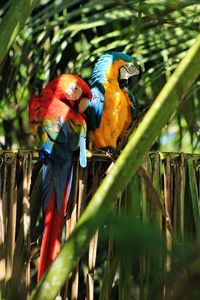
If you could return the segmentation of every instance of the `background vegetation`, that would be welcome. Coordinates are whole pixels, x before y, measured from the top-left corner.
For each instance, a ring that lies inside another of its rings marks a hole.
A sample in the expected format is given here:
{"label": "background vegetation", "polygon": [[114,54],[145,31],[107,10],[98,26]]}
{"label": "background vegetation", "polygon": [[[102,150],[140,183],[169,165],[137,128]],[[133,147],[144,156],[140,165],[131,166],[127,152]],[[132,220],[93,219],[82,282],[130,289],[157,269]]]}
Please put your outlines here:
{"label": "background vegetation", "polygon": [[[41,0],[18,35],[16,40],[8,52],[0,68],[0,97],[1,125],[0,140],[2,149],[21,147],[25,149],[32,146],[27,116],[27,103],[30,95],[36,92],[40,92],[43,85],[56,76],[65,72],[75,73],[85,78],[89,78],[95,61],[104,51],[115,50],[123,51],[134,56],[139,62],[143,71],[143,75],[139,85],[134,92],[139,101],[141,109],[151,104],[187,50],[193,42],[199,31],[200,11],[199,0],[163,1],[165,0],[155,1],[150,0],[142,1],[123,0],[107,1],[99,1],[95,0],[85,1],[78,0],[62,1]],[[154,148],[171,151],[197,151],[199,144],[199,93],[200,83],[198,78],[190,89],[177,114],[172,116],[171,120],[163,131]],[[13,1],[1,1],[0,17],[4,16]]]}
{"label": "background vegetation", "polygon": [[[97,263],[94,271],[96,251],[96,239],[91,239],[88,262],[86,256],[82,257],[80,267],[76,267],[69,282],[69,290],[66,283],[62,293],[62,299],[71,294],[72,300],[87,294],[88,299],[92,299],[93,294],[101,299],[162,299],[198,299],[199,295],[198,279],[199,275],[199,248],[198,243],[200,234],[199,211],[199,155],[175,154],[160,155],[151,153],[139,168],[136,177],[131,177],[168,119],[169,121],[154,144],[151,150],[170,151],[199,152],[199,90],[200,82],[198,77],[199,41],[173,76],[172,73],[195,40],[199,31],[200,1],[119,1],[39,1],[29,1],[28,6],[23,8],[22,1],[2,1],[0,13],[3,18],[11,6],[13,17],[6,20],[13,26],[19,17],[22,19],[11,40],[9,31],[4,30],[5,45],[0,44],[0,60],[4,58],[0,66],[0,92],[1,124],[0,141],[2,149],[33,148],[33,143],[28,125],[27,106],[29,96],[34,92],[38,93],[46,82],[64,72],[76,73],[87,80],[90,76],[93,65],[98,56],[109,50],[120,50],[136,57],[142,67],[143,75],[139,84],[133,91],[140,103],[141,114],[149,108],[167,81],[166,87],[159,96],[149,113],[144,121],[132,137],[112,170],[91,201],[91,196],[99,185],[99,179],[103,177],[106,167],[97,159],[92,160],[85,172],[77,168],[74,186],[72,217],[67,221],[69,232],[73,229],[81,210],[82,201],[90,201],[89,205],[62,251],[45,278],[37,288],[31,299],[53,299],[69,275],[96,229],[100,227],[98,249]],[[21,151],[18,154],[0,152],[1,185],[0,216],[0,249],[2,273],[0,279],[2,297],[25,299],[35,286],[38,252],[38,239],[41,235],[40,220],[40,162],[36,163],[32,172],[32,154]],[[18,36],[7,53],[3,48],[14,40]],[[35,8],[23,27],[23,22],[35,5]],[[181,104],[176,113],[177,103]]]}

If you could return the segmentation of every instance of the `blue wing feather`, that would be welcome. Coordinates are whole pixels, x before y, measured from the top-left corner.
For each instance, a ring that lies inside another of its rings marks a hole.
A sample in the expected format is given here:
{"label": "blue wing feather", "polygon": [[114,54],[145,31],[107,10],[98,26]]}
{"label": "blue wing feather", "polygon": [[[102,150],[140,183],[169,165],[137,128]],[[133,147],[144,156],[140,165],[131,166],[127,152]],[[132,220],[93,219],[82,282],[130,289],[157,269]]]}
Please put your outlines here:
{"label": "blue wing feather", "polygon": [[38,150],[40,156],[43,160],[43,172],[42,179],[43,185],[43,208],[46,209],[53,194],[56,194],[56,199],[58,211],[61,208],[66,184],[67,180],[71,173],[73,156],[74,151],[80,147],[80,162],[81,166],[86,167],[86,149],[85,144],[86,132],[82,135],[81,129],[81,125],[76,126],[71,124],[69,120],[65,122],[60,118],[56,121],[52,119],[48,118],[43,121],[43,126],[39,126],[37,132],[38,132],[39,140]]}
{"label": "blue wing feather", "polygon": [[90,102],[88,107],[85,112],[87,123],[88,130],[94,130],[100,126],[101,119],[103,111],[104,105],[104,100],[105,90],[103,86],[104,85],[98,84],[91,88],[91,89],[93,96],[91,101]]}
{"label": "blue wing feather", "polygon": [[53,177],[54,177],[53,173],[53,169],[51,164],[52,164],[50,159],[46,158],[43,157],[44,161],[43,159],[42,174],[42,186],[43,194],[42,192],[43,198],[43,208],[44,210],[47,208],[49,201],[51,197],[55,192],[55,188],[53,184],[49,184],[50,182],[52,183],[53,181]]}

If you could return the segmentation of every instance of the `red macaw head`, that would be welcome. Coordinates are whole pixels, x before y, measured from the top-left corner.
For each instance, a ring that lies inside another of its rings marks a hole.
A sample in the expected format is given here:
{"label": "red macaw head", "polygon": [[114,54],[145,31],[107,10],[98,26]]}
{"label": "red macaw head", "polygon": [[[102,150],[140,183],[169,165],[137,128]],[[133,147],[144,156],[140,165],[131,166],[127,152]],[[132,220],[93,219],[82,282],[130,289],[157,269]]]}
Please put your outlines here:
{"label": "red macaw head", "polygon": [[92,98],[92,93],[89,87],[85,81],[83,79],[76,75],[70,74],[62,74],[62,75],[56,78],[48,84],[47,85],[44,89],[42,94],[45,95],[45,94],[50,92],[56,97],[61,100],[66,99],[66,100],[75,101],[79,101],[78,107],[79,113],[83,113],[87,107],[91,98]]}

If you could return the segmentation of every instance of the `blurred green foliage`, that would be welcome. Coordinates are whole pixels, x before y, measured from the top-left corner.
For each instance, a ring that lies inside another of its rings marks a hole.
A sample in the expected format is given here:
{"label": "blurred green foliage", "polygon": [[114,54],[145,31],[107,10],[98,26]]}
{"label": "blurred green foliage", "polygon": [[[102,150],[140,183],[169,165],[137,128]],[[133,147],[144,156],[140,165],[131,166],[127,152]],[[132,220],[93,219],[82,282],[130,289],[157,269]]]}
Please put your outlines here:
{"label": "blurred green foliage", "polygon": [[[167,1],[163,0],[158,1],[148,0],[143,1],[123,0],[97,0],[84,1],[80,0],[71,0],[67,1],[55,0],[41,0],[36,8],[28,19],[25,25],[0,66],[0,144],[2,149],[17,148],[29,148],[33,145],[28,124],[27,102],[31,94],[40,92],[45,83],[62,73],[75,73],[86,79],[89,78],[95,61],[104,51],[114,50],[123,51],[135,57],[139,62],[143,71],[143,75],[139,85],[135,88],[134,93],[139,101],[141,109],[149,107],[175,68],[177,64],[191,45],[198,34],[200,27],[200,6],[198,0]],[[199,143],[200,102],[198,101],[200,93],[200,81],[198,78],[189,91],[187,97],[177,113],[173,116],[154,146],[155,150],[159,149],[163,151],[198,151]],[[12,1],[2,1],[0,8],[0,17],[3,17]]]}

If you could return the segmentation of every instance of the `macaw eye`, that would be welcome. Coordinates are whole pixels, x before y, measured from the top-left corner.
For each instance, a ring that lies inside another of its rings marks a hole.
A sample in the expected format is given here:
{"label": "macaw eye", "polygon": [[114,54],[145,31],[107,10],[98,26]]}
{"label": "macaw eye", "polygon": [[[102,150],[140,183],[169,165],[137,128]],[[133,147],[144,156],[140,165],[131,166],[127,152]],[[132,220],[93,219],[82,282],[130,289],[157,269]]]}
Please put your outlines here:
{"label": "macaw eye", "polygon": [[81,97],[82,93],[82,89],[74,83],[70,84],[65,90],[65,92],[68,96],[69,97],[73,100],[77,100]]}
{"label": "macaw eye", "polygon": [[82,93],[82,89],[78,86],[75,85],[74,87],[74,91],[75,90],[78,92]]}

